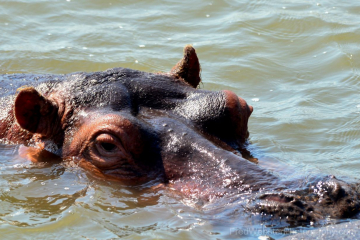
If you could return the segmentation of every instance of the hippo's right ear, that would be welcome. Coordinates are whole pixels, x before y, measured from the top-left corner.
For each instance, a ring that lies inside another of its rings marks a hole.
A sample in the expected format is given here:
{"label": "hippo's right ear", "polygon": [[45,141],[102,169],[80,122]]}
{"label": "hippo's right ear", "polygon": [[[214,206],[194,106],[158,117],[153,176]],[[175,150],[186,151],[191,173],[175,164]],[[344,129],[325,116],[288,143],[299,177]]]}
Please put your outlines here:
{"label": "hippo's right ear", "polygon": [[187,45],[184,49],[184,55],[182,59],[171,69],[170,74],[177,78],[180,78],[184,80],[193,87],[196,89],[201,81],[200,71],[201,73],[201,67],[195,50],[191,45]]}
{"label": "hippo's right ear", "polygon": [[58,115],[58,108],[55,103],[47,99],[38,92],[35,88],[31,87],[25,87],[20,90],[15,100],[14,107],[14,111],[15,117],[18,123],[22,128],[27,130],[33,133],[40,133],[41,135],[50,137],[50,135],[54,133],[54,128],[56,128]]}

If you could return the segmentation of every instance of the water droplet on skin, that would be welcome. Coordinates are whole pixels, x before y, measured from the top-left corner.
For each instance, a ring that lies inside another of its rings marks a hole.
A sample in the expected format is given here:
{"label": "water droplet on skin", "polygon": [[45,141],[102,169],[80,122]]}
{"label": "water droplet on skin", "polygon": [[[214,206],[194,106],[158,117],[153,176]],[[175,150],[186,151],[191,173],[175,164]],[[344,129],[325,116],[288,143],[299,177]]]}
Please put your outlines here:
{"label": "water droplet on skin", "polygon": [[224,179],[223,181],[223,185],[225,186],[229,186],[227,185],[231,184],[231,180],[229,179]]}

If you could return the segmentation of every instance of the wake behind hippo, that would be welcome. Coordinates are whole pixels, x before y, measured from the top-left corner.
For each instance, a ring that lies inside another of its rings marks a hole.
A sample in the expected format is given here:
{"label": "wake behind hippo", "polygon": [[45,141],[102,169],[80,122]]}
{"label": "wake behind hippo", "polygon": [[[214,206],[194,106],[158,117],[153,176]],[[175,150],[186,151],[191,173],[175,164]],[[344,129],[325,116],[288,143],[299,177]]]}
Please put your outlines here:
{"label": "wake behind hippo", "polygon": [[95,73],[76,73],[64,75],[3,75],[4,79],[33,79],[27,85],[18,89],[15,95],[5,94],[1,99],[1,104],[6,111],[0,117],[0,138],[7,142],[26,146],[20,153],[35,162],[63,161],[76,163],[98,178],[136,184],[152,180],[163,183],[185,197],[210,202],[225,195],[234,194],[243,194],[250,202],[243,208],[250,213],[267,214],[273,218],[284,219],[292,224],[308,224],[326,217],[343,218],[354,217],[359,211],[360,205],[356,184],[348,184],[333,177],[315,178],[312,183],[305,186],[284,181],[241,155],[249,155],[243,150],[249,135],[247,124],[253,108],[234,93],[227,90],[216,92],[197,89],[200,82],[200,64],[194,48],[187,45],[184,50],[184,57],[167,73],[149,73],[123,68],[117,68]]}

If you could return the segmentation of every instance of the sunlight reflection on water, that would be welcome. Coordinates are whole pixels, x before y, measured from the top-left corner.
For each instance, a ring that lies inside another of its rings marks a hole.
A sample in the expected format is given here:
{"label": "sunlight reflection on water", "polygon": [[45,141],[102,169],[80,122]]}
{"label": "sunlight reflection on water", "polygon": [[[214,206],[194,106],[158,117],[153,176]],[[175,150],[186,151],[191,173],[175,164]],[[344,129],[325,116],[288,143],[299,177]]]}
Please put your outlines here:
{"label": "sunlight reflection on water", "polygon": [[[0,30],[2,34],[0,41],[0,73],[49,73],[54,74],[81,71],[98,71],[120,66],[153,72],[168,71],[180,59],[183,45],[192,44],[196,47],[202,67],[203,88],[211,90],[229,89],[253,104],[255,110],[250,119],[250,150],[262,166],[279,166],[284,164],[307,173],[318,172],[358,178],[360,174],[360,146],[359,83],[360,51],[359,47],[360,4],[350,0],[340,3],[333,1],[316,2],[302,1],[194,1],[191,8],[187,3],[171,1],[155,3],[151,1],[50,1],[36,0],[32,1],[8,0],[0,5]],[[157,192],[145,191],[150,186],[140,186],[134,189],[107,183],[100,183],[90,178],[80,169],[60,165],[46,166],[35,166],[17,156],[17,147],[1,145],[0,182],[0,232],[12,239],[25,238],[91,238],[106,239],[122,237],[139,238],[249,238],[258,239],[259,234],[231,235],[230,228],[241,229],[259,227],[259,223],[237,211],[239,205],[231,204],[229,199],[222,200],[212,209],[201,210],[184,205],[177,196],[161,191]],[[1,94],[13,94],[19,86],[26,85],[26,81],[13,81],[8,77],[0,76]],[[277,238],[285,235],[273,233],[273,237]],[[296,177],[298,173],[294,172],[289,178]]]}

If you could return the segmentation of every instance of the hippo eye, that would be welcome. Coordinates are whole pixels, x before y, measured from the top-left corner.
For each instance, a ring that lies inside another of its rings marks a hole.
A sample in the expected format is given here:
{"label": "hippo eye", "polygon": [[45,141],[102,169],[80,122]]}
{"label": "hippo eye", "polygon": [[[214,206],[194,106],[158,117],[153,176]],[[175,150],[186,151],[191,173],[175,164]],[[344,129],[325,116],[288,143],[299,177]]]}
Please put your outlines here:
{"label": "hippo eye", "polygon": [[116,147],[116,145],[109,143],[103,142],[102,141],[101,146],[105,151],[109,151],[109,152],[114,150]]}
{"label": "hippo eye", "polygon": [[88,146],[84,155],[85,159],[90,162],[98,168],[103,170],[110,169],[125,169],[128,167],[129,161],[133,161],[131,156],[126,150],[123,145],[121,136],[122,137],[121,133],[113,131],[102,131],[93,135],[89,142],[87,142]]}
{"label": "hippo eye", "polygon": [[119,152],[119,147],[121,144],[118,139],[114,136],[110,134],[103,133],[96,137],[95,143],[97,150],[100,154],[106,155],[116,153],[118,150]]}

